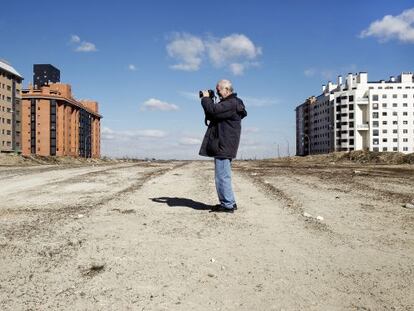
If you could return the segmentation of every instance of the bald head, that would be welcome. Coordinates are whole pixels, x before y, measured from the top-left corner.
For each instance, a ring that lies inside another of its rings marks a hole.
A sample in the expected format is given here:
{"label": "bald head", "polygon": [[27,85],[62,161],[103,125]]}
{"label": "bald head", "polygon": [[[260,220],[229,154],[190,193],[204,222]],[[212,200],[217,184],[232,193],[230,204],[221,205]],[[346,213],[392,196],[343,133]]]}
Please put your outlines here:
{"label": "bald head", "polygon": [[216,88],[218,92],[221,96],[222,98],[226,98],[227,97],[233,93],[233,87],[231,82],[232,81],[223,79],[218,82]]}

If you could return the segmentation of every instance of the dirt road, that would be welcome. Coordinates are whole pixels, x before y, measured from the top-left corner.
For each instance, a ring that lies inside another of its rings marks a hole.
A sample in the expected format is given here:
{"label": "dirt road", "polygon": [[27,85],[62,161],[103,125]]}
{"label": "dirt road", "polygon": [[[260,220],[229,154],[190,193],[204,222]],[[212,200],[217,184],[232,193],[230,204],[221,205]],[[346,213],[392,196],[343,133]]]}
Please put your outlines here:
{"label": "dirt road", "polygon": [[216,204],[212,162],[144,162],[72,167],[58,166],[0,168],[0,310],[414,310],[414,210],[402,208],[402,204],[414,199],[414,166],[307,165],[267,161],[234,162],[234,186],[239,208],[234,214],[209,213],[210,205]]}

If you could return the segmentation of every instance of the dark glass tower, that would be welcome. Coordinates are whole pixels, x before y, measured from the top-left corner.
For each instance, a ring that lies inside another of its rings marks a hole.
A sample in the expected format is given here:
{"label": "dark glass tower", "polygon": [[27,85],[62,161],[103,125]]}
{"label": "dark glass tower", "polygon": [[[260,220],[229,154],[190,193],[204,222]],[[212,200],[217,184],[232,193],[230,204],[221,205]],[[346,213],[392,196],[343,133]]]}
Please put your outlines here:
{"label": "dark glass tower", "polygon": [[51,83],[56,83],[60,82],[60,70],[50,64],[34,64],[33,69],[33,82],[34,86],[39,87],[50,84]]}

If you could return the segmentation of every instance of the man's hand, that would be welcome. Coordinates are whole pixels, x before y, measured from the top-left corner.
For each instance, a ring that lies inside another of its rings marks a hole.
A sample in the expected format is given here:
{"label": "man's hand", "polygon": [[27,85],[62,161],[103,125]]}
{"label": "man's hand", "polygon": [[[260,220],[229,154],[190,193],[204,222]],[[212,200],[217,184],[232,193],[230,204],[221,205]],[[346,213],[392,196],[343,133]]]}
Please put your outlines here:
{"label": "man's hand", "polygon": [[208,90],[204,90],[202,91],[203,97],[209,97],[209,93]]}

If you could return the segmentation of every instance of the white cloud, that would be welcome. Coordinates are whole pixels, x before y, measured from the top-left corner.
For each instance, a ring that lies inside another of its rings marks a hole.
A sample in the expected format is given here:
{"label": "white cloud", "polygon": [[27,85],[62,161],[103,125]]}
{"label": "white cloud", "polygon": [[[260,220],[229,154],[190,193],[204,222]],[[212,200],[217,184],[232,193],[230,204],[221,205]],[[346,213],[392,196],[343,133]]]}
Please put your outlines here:
{"label": "white cloud", "polygon": [[128,66],[128,70],[132,71],[136,71],[137,69],[135,65],[133,64],[129,64]]}
{"label": "white cloud", "polygon": [[204,51],[205,47],[203,41],[199,38],[195,36],[188,34],[185,33],[181,34],[175,34],[170,42],[166,48],[169,56],[176,59],[178,63],[169,67],[177,70],[190,71],[194,71],[198,70],[201,64],[202,60],[202,55]]}
{"label": "white cloud", "polygon": [[199,96],[198,92],[194,91],[195,92],[183,91],[179,91],[178,93],[183,97],[190,100],[199,100]]}
{"label": "white cloud", "polygon": [[253,60],[263,53],[261,47],[256,47],[254,43],[246,36],[242,34],[233,34],[226,37],[219,39],[215,39],[213,38],[208,41],[206,45],[207,45],[209,57],[213,64],[220,67],[241,59]]}
{"label": "white cloud", "polygon": [[85,41],[81,41],[81,38],[77,35],[71,35],[71,37],[69,43],[74,46],[74,50],[77,52],[93,52],[97,51],[97,49],[94,43],[89,42]]}
{"label": "white cloud", "polygon": [[165,131],[153,129],[148,129],[144,130],[133,130],[123,131],[121,134],[129,138],[162,138],[167,136],[167,134]]}
{"label": "white cloud", "polygon": [[259,65],[256,60],[262,53],[262,49],[254,44],[248,37],[243,34],[234,34],[221,38],[207,37],[209,38],[202,38],[186,33],[181,34],[175,34],[168,44],[167,51],[169,56],[176,59],[178,63],[170,67],[173,69],[191,71],[195,71],[199,69],[204,58],[208,58],[213,65],[218,68],[226,68],[235,75],[243,75],[246,68]]}
{"label": "white cloud", "polygon": [[156,110],[161,111],[175,111],[179,109],[179,107],[177,105],[162,101],[158,99],[152,98],[150,98],[142,104],[141,109],[141,111],[149,110],[152,111]]}
{"label": "white cloud", "polygon": [[201,140],[197,138],[187,137],[185,137],[179,140],[179,144],[184,145],[199,145],[201,144]]}
{"label": "white cloud", "polygon": [[381,20],[377,20],[371,23],[368,28],[364,30],[359,34],[361,38],[371,37],[369,36],[377,37],[381,42],[385,42],[392,39],[395,39],[405,43],[414,43],[414,8],[411,8],[402,12],[401,14],[396,16],[388,15],[384,16]]}
{"label": "white cloud", "polygon": [[340,74],[344,72],[346,73],[350,72],[354,72],[357,70],[357,66],[355,64],[351,64],[351,65],[342,66],[335,69],[327,68],[318,68],[312,67],[305,69],[303,73],[307,77],[312,77],[319,76],[326,80],[333,80]]}
{"label": "white cloud", "polygon": [[111,129],[107,127],[103,127],[101,131],[101,136],[103,140],[111,140],[126,141],[141,138],[163,138],[167,136],[166,132],[161,130],[153,129],[136,130],[136,129],[131,130],[117,131]]}
{"label": "white cloud", "polygon": [[229,66],[230,70],[233,74],[237,76],[245,74],[244,73],[245,65],[238,63],[231,63]]}
{"label": "white cloud", "polygon": [[305,70],[304,71],[304,75],[308,77],[311,77],[315,75],[316,74],[316,70],[313,68],[309,68]]}
{"label": "white cloud", "polygon": [[94,44],[90,42],[83,41],[80,45],[76,47],[75,51],[78,52],[93,52],[97,51],[95,44]]}
{"label": "white cloud", "polygon": [[115,132],[111,129],[107,127],[102,127],[101,132],[101,138],[104,140],[112,140],[116,138]]}
{"label": "white cloud", "polygon": [[70,42],[73,43],[79,43],[80,41],[80,37],[77,35],[71,35],[71,37]]}

